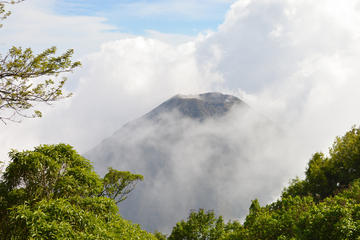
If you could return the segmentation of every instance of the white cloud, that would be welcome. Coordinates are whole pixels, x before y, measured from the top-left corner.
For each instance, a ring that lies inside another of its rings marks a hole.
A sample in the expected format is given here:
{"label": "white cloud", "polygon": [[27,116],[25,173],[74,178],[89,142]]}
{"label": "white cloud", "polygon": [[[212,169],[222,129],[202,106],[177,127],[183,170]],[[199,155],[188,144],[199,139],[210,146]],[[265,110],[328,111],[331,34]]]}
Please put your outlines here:
{"label": "white cloud", "polygon": [[[260,111],[276,120],[288,125],[300,134],[306,134],[305,138],[312,139],[311,143],[315,149],[325,149],[316,146],[328,146],[335,135],[341,134],[353,124],[359,123],[359,114],[353,110],[358,106],[359,96],[353,91],[359,86],[357,78],[360,74],[356,64],[360,59],[359,29],[360,18],[358,5],[360,1],[350,1],[342,2],[330,0],[318,2],[304,0],[298,1],[256,0],[241,0],[233,4],[223,24],[219,27],[218,31],[210,35],[207,40],[199,44],[197,54],[200,65],[209,62],[217,62],[212,71],[221,73],[225,81],[224,86],[233,91],[240,90],[247,99],[249,103]],[[221,52],[221,58],[214,56],[211,49],[215,47]],[[297,129],[297,125],[302,125],[301,130]]]}
{"label": "white cloud", "polygon": [[4,27],[0,30],[2,33],[0,41],[0,50],[4,51],[14,45],[16,46],[31,47],[38,51],[52,46],[56,46],[62,51],[71,48],[76,49],[76,55],[79,56],[98,50],[101,42],[129,37],[129,35],[114,31],[115,27],[105,23],[106,19],[100,17],[76,16],[63,16],[55,14],[52,10],[53,9],[55,0],[33,0],[13,5],[8,8],[13,12],[4,22]]}
{"label": "white cloud", "polygon": [[84,69],[73,77],[79,77],[81,83],[76,95],[72,100],[72,107],[77,109],[74,120],[81,129],[84,121],[91,126],[91,133],[86,127],[84,130],[88,136],[84,139],[93,139],[92,144],[111,134],[128,120],[135,119],[166,99],[180,92],[187,93],[209,90],[211,85],[222,79],[208,73],[206,68],[198,68],[194,55],[195,48],[192,42],[175,46],[153,39],[139,37],[134,39],[125,39],[103,44],[100,51],[90,55],[83,61]]}
{"label": "white cloud", "polygon": [[[19,126],[1,126],[14,135],[22,134],[15,129],[32,129],[30,135],[36,140],[31,140],[32,144],[64,142],[72,144],[80,151],[86,151],[119,128],[128,121],[137,118],[168,98],[178,93],[195,93],[210,90],[210,86],[223,80],[218,75],[209,73],[206,67],[198,67],[194,54],[195,46],[193,42],[177,45],[172,45],[153,39],[138,37],[110,42],[103,44],[100,50],[82,59],[83,67],[70,77],[69,81],[80,81],[74,96],[63,106],[57,103],[56,107],[46,111],[43,119],[25,121]],[[12,146],[9,141],[2,143],[6,150]]]}
{"label": "white cloud", "polygon": [[[115,166],[119,169],[125,169],[144,175],[145,182],[138,185],[127,201],[120,204],[120,212],[122,216],[141,224],[149,230],[157,230],[169,232],[176,222],[186,217],[190,209],[204,208],[213,210],[228,219],[236,219],[244,216],[248,211],[249,204],[253,198],[258,198],[263,202],[271,201],[279,192],[279,188],[291,175],[291,170],[302,164],[296,161],[304,156],[293,156],[292,150],[296,149],[296,142],[288,142],[288,133],[282,134],[277,127],[262,116],[255,113],[247,108],[234,107],[227,115],[217,119],[208,119],[202,122],[193,119],[183,118],[178,112],[164,113],[156,116],[159,121],[154,121],[144,118],[118,131],[86,156],[95,161],[96,170],[104,174],[108,166]],[[286,161],[279,161],[279,159],[289,159]],[[284,150],[283,143],[287,145]]]}
{"label": "white cloud", "polygon": [[24,149],[33,147],[41,143],[48,143],[65,142],[75,145],[79,151],[85,151],[118,128],[124,123],[141,115],[167,98],[179,92],[188,93],[207,90],[212,81],[218,81],[218,76],[213,76],[206,72],[206,68],[199,69],[194,56],[195,47],[193,42],[186,43],[185,36],[179,41],[172,36],[151,32],[150,36],[164,40],[138,38],[115,32],[107,32],[113,28],[103,23],[103,19],[96,17],[58,16],[51,11],[54,1],[45,1],[38,0],[19,4],[14,6],[13,13],[5,23],[4,28],[0,30],[4,32],[0,41],[3,52],[12,45],[30,46],[37,51],[56,44],[60,49],[75,48],[78,57],[82,59],[83,67],[76,71],[74,75],[70,75],[68,87],[75,93],[74,97],[51,107],[44,107],[45,113],[43,119],[31,120],[25,119],[20,125],[12,123],[6,126],[2,125],[1,152],[0,156],[3,160],[10,148]]}
{"label": "white cloud", "polygon": [[175,44],[175,45],[193,41],[196,40],[196,37],[192,36],[184,35],[180,34],[162,33],[158,31],[154,30],[146,30],[147,37],[152,39],[156,39],[169,44]]}

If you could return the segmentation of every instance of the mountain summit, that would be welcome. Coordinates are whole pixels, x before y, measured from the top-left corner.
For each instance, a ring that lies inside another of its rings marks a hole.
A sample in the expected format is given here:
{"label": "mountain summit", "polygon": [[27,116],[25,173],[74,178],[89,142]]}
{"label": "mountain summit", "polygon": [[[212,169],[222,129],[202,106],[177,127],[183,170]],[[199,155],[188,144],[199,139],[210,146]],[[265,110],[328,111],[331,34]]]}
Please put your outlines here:
{"label": "mountain summit", "polygon": [[237,97],[216,92],[211,92],[195,95],[183,95],[179,94],[171,98],[144,116],[147,118],[156,120],[159,116],[159,115],[165,112],[171,112],[176,110],[185,117],[189,117],[193,119],[204,120],[208,118],[212,118],[224,116],[234,105],[244,105],[246,104]]}

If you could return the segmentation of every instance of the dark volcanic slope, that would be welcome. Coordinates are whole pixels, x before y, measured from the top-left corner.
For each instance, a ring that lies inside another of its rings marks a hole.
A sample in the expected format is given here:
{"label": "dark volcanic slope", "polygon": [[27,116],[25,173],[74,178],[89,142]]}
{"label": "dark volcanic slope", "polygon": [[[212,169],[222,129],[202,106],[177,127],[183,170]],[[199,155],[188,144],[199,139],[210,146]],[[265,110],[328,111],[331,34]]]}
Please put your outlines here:
{"label": "dark volcanic slope", "polygon": [[[120,213],[124,217],[142,225],[149,230],[169,231],[171,226],[185,217],[190,209],[204,208],[216,210],[218,214],[232,218],[240,217],[247,212],[250,200],[262,194],[267,194],[272,184],[282,185],[271,179],[266,179],[266,173],[251,172],[262,168],[248,166],[251,161],[255,162],[266,149],[271,147],[266,138],[269,127],[262,128],[269,125],[264,119],[252,113],[251,109],[242,101],[234,96],[217,93],[206,93],[197,95],[178,95],[171,98],[140,118],[127,124],[114,133],[111,137],[104,140],[97,146],[84,155],[94,163],[95,170],[102,175],[106,172],[107,167],[112,167],[119,170],[129,171],[144,175],[144,182],[138,184],[128,199],[119,204]],[[259,159],[270,165],[268,168],[274,168],[270,161]],[[265,182],[261,185],[257,184],[258,178]]]}
{"label": "dark volcanic slope", "polygon": [[208,118],[220,117],[225,115],[234,105],[247,105],[238,98],[231,95],[228,95],[215,92],[206,93],[197,95],[177,95],[168,100],[144,116],[149,119],[156,119],[162,114],[167,112],[178,111],[184,116],[200,120],[204,120]]}

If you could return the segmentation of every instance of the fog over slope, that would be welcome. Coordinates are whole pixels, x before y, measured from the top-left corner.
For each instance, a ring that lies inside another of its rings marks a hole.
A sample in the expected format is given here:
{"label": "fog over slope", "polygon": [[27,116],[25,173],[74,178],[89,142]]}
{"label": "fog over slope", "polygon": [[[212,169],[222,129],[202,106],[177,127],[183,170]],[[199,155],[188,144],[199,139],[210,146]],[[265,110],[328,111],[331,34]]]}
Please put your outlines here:
{"label": "fog over slope", "polygon": [[169,231],[175,223],[188,215],[189,210],[200,208],[212,209],[226,218],[234,219],[243,217],[247,213],[250,202],[253,198],[258,198],[263,202],[271,201],[279,192],[280,187],[288,177],[286,169],[292,164],[291,160],[284,162],[278,161],[284,158],[285,150],[281,148],[282,134],[274,124],[259,114],[254,112],[249,106],[236,97],[217,93],[204,94],[187,96],[178,95],[165,102],[141,118],[127,124],[86,154],[85,156],[95,163],[95,168],[99,173],[104,174],[107,167],[111,166],[120,170],[127,170],[137,173],[143,174],[145,179],[143,183],[139,183],[128,199],[119,204],[121,214],[126,218],[141,224],[149,230]]}

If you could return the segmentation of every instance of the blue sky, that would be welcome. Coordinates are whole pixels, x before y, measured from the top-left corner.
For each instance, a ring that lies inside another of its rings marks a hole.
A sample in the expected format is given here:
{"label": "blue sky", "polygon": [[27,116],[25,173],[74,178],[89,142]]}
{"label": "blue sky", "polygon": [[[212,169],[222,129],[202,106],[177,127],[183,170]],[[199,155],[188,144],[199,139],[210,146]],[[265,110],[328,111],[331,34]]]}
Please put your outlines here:
{"label": "blue sky", "polygon": [[108,23],[117,27],[119,31],[132,34],[142,35],[146,33],[146,30],[153,30],[164,33],[191,35],[195,35],[200,32],[208,30],[216,30],[217,26],[222,23],[229,8],[233,0],[131,0],[122,0],[118,1],[112,0],[56,0],[55,8],[55,12],[63,15],[76,16],[74,15],[94,16],[98,16],[106,18]]}

